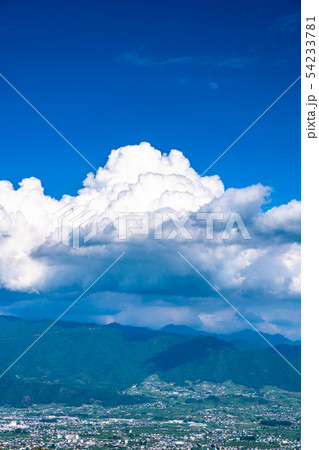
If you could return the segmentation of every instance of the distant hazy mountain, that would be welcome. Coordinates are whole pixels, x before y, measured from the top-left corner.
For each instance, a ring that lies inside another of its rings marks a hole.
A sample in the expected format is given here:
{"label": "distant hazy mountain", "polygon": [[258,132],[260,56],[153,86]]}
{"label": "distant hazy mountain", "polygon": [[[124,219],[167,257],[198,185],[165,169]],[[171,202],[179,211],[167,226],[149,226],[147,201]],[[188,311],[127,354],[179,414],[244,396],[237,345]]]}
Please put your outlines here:
{"label": "distant hazy mountain", "polygon": [[[194,335],[171,332],[171,326],[159,331],[136,327],[130,327],[114,324],[104,326],[71,322],[58,322],[32,348],[0,381],[0,404],[9,404],[20,406],[32,403],[55,403],[78,404],[98,401],[111,405],[121,403],[146,401],[141,397],[131,397],[119,393],[132,385],[142,381],[151,374],[157,374],[164,380],[181,384],[188,380],[204,380],[216,382],[222,382],[230,379],[239,384],[258,388],[264,385],[273,385],[287,390],[300,391],[300,376],[272,350],[266,349],[249,349],[239,350],[231,343],[210,335]],[[4,370],[52,323],[47,320],[37,321],[24,321],[13,317],[0,316],[0,371]],[[295,347],[284,342],[283,349],[285,356],[299,371],[300,365],[299,354]],[[186,327],[176,328],[185,332]]]}
{"label": "distant hazy mountain", "polygon": [[[292,356],[296,358],[301,358],[301,346],[299,345],[291,345],[283,344],[279,344],[275,346],[278,351],[286,357],[287,356]],[[273,348],[269,347],[268,347],[267,351],[272,352],[270,353],[275,353],[275,351]]]}
{"label": "distant hazy mountain", "polygon": [[[224,334],[210,333],[199,330],[193,329],[187,326],[169,324],[159,331],[186,336],[198,336],[202,335],[209,336],[213,336],[230,343],[237,344],[235,343],[257,344],[261,347],[267,347],[269,346],[265,340],[255,331],[251,329],[245,329],[241,331],[229,334]],[[280,334],[273,334],[261,333],[271,344],[275,346],[280,344],[295,345],[300,345],[300,341],[292,341]]]}
{"label": "distant hazy mountain", "polygon": [[202,331],[193,329],[190,327],[182,325],[176,325],[170,324],[165,326],[158,331],[163,332],[164,332],[172,334],[176,334],[186,336],[192,336],[209,335],[211,334],[204,331]]}

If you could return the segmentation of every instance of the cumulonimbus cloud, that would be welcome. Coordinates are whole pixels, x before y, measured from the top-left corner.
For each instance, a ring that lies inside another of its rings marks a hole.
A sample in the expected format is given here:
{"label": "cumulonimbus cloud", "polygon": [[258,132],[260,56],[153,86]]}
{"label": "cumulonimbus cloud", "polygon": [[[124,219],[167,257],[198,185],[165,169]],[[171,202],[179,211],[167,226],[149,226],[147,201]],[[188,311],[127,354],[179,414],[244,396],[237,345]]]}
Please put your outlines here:
{"label": "cumulonimbus cloud", "polygon": [[[194,295],[184,262],[177,255],[178,250],[187,258],[220,289],[243,293],[255,293],[283,298],[297,298],[300,291],[300,266],[299,249],[300,219],[300,203],[294,199],[288,204],[262,211],[261,207],[268,201],[272,189],[259,184],[240,189],[231,188],[226,190],[218,175],[200,177],[180,151],[173,150],[166,156],[146,142],[136,145],[123,147],[112,151],[105,166],[100,168],[96,174],[89,173],[77,195],[73,197],[66,195],[59,201],[44,194],[40,181],[35,178],[24,179],[16,191],[9,181],[0,181],[0,287],[13,291],[36,292],[43,293],[76,286],[83,287],[94,278],[123,251],[127,251],[128,257],[99,288],[110,292],[153,293],[161,295],[176,291],[185,296]],[[163,212],[172,212],[179,217],[187,212],[198,213],[222,212],[225,220],[217,223],[214,239],[207,239],[202,221],[190,219],[189,224],[193,240],[187,241],[179,236],[173,241],[157,241],[145,235],[123,240],[118,239],[118,218],[120,213]],[[98,228],[96,236],[78,249],[58,243],[55,237],[57,229],[56,212],[70,203],[83,207],[88,211],[94,211],[94,219]],[[233,212],[239,213],[249,232],[251,239],[244,239],[236,226],[232,229],[228,239],[221,239],[225,224]]]}

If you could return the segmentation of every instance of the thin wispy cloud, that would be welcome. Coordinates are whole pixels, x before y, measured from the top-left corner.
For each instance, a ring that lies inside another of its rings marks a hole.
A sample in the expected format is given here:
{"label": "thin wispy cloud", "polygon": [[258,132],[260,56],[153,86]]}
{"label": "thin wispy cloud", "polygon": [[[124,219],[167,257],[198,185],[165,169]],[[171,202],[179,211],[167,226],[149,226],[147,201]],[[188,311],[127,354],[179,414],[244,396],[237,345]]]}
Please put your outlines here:
{"label": "thin wispy cloud", "polygon": [[185,56],[179,56],[168,58],[157,58],[143,54],[140,50],[134,50],[121,55],[121,60],[133,66],[148,67],[160,67],[174,65],[190,65],[209,66],[222,68],[241,69],[250,65],[254,62],[255,58],[251,56],[236,56],[225,58],[220,60],[209,55]]}
{"label": "thin wispy cloud", "polygon": [[143,55],[139,50],[133,50],[122,55],[121,59],[128,63],[132,65],[138,66],[151,67],[157,67],[171,65],[195,64],[200,65],[207,65],[212,63],[211,57],[206,55],[194,56],[178,56],[170,58],[162,59]]}
{"label": "thin wispy cloud", "polygon": [[175,81],[179,84],[182,85],[186,85],[188,82],[189,81],[188,78],[184,77],[180,77],[182,78],[179,78]]}
{"label": "thin wispy cloud", "polygon": [[208,84],[209,89],[213,90],[217,90],[218,88],[218,86],[216,82],[212,81]]}
{"label": "thin wispy cloud", "polygon": [[285,16],[280,17],[273,22],[272,25],[272,29],[279,32],[291,31],[295,31],[300,25],[300,12],[296,13]]}
{"label": "thin wispy cloud", "polygon": [[222,68],[239,69],[244,68],[250,65],[254,62],[254,58],[250,56],[234,56],[236,57],[232,57],[226,58],[218,63],[218,66]]}

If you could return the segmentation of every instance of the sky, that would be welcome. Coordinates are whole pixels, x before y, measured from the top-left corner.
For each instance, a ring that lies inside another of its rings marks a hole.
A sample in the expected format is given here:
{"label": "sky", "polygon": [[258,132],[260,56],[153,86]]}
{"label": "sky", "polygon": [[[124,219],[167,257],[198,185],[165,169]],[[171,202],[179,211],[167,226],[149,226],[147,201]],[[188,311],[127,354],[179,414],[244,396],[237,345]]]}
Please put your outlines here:
{"label": "sky", "polygon": [[[182,250],[194,259],[204,273],[230,296],[261,329],[296,336],[299,332],[299,296],[295,285],[298,277],[300,174],[300,81],[293,86],[207,173],[203,182],[195,175],[204,172],[300,75],[299,1],[239,1],[94,1],[0,1],[0,33],[5,43],[0,50],[2,75],[96,168],[103,167],[96,178],[87,174],[94,171],[4,80],[0,79],[1,153],[0,180],[8,180],[13,187],[3,184],[2,209],[4,215],[0,267],[2,313],[29,317],[53,317],[124,249],[128,253],[104,282],[69,316],[79,320],[113,321],[156,327],[171,322],[224,332],[246,326],[223,303],[211,302],[211,295],[176,258],[176,251]],[[118,211],[134,211],[169,207],[178,212],[211,210],[217,206],[229,214],[232,209],[241,211],[254,237],[249,243],[236,240],[226,245],[205,243],[197,224],[194,243],[169,242],[169,251],[148,240],[120,243],[113,237],[100,236],[78,252],[61,245],[54,246],[50,237],[53,230],[49,218],[65,201],[71,199],[98,212],[99,224],[108,227]],[[180,203],[174,196],[176,187],[187,194]],[[138,189],[149,194],[142,205],[137,195]],[[41,180],[45,194],[33,178],[19,186],[21,180],[31,177]],[[113,193],[132,195],[127,204]],[[158,183],[168,183],[169,188],[156,192]],[[158,175],[154,180],[146,177],[148,172]],[[131,172],[135,175],[127,185]]]}

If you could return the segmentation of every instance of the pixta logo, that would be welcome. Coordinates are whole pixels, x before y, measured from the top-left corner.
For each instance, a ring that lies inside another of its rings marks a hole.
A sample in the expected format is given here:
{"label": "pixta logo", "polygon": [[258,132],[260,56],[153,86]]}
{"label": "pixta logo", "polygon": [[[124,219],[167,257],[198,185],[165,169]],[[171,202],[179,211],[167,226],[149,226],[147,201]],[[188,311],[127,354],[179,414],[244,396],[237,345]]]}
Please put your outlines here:
{"label": "pixta logo", "polygon": [[155,240],[173,240],[177,238],[187,240],[191,240],[196,239],[193,230],[203,229],[205,234],[205,238],[209,240],[213,239],[217,231],[221,240],[228,240],[234,230],[241,235],[244,240],[252,239],[239,213],[235,212],[225,214],[221,212],[212,212],[208,213],[200,212],[193,213],[189,212],[179,216],[174,212],[124,212],[118,214],[118,239],[125,240],[134,236],[151,236],[152,233]]}
{"label": "pixta logo", "polygon": [[55,230],[53,238],[56,242],[60,242],[75,249],[80,249],[80,242],[84,244],[97,235],[97,211],[93,210],[88,210],[84,205],[79,205],[75,202],[70,202],[60,209],[54,214]]}

